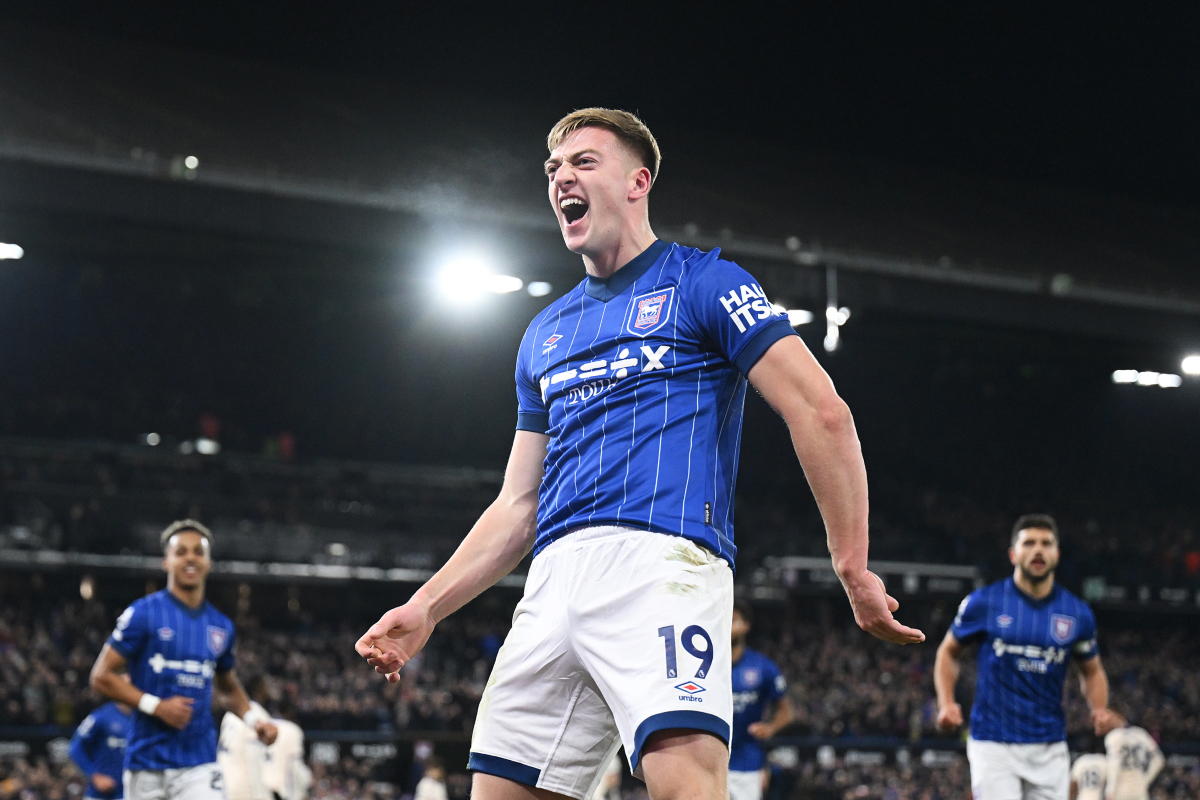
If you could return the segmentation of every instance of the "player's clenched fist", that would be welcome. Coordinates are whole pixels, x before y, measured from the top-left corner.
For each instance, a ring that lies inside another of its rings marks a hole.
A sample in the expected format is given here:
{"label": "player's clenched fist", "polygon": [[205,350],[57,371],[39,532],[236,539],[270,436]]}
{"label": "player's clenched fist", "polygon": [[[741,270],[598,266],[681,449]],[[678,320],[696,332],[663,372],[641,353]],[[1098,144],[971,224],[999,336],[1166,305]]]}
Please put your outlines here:
{"label": "player's clenched fist", "polygon": [[190,723],[193,711],[194,700],[188,697],[180,696],[173,696],[160,701],[154,711],[154,715],[170,726],[179,730],[184,729]]}
{"label": "player's clenched fist", "polygon": [[953,730],[962,726],[963,722],[962,707],[957,703],[950,703],[938,708],[937,725],[940,730]]}
{"label": "player's clenched fist", "polygon": [[355,647],[357,653],[366,659],[368,664],[378,673],[386,676],[389,682],[398,682],[400,669],[417,654],[426,643],[434,628],[435,624],[426,607],[411,601],[403,606],[390,610],[361,637]]}

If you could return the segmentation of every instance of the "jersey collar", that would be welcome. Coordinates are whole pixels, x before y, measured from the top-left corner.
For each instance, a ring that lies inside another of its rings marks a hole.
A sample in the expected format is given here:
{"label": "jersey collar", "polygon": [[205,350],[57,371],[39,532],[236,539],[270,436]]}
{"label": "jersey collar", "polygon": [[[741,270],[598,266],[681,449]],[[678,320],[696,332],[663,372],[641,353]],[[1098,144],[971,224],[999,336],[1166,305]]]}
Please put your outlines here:
{"label": "jersey collar", "polygon": [[1060,585],[1056,579],[1051,591],[1045,598],[1037,599],[1029,595],[1020,588],[1016,583],[1014,578],[1011,575],[1008,579],[1010,585],[1017,595],[1030,605],[1036,608],[1041,608],[1056,599],[1060,591]]}
{"label": "jersey collar", "polygon": [[644,274],[658,259],[667,246],[662,240],[656,240],[652,245],[621,267],[608,278],[603,279],[588,275],[585,284],[586,295],[605,303],[618,296]]}
{"label": "jersey collar", "polygon": [[194,619],[200,618],[206,610],[209,603],[206,598],[199,607],[194,609],[188,606],[167,589],[161,591],[163,591],[171,601],[172,601],[185,613]]}

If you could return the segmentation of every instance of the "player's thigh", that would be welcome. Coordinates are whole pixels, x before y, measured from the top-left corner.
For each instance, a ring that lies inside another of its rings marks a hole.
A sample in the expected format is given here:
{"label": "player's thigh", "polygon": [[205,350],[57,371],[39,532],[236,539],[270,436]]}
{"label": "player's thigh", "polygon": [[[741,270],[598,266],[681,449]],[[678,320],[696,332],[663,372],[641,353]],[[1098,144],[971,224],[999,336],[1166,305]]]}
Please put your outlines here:
{"label": "player's thigh", "polygon": [[723,763],[727,765],[732,712],[731,655],[732,574],[726,562],[683,537],[640,532],[628,538],[593,543],[574,570],[580,577],[571,598],[571,632],[576,651],[611,709],[634,774],[640,777],[640,757],[646,741],[658,731],[678,729],[707,732],[724,751]]}
{"label": "player's thigh", "polygon": [[128,800],[168,800],[165,772],[161,771],[140,770],[136,771],[125,770],[122,777],[124,798]]}
{"label": "player's thigh", "polygon": [[1065,742],[1059,742],[1054,744],[1031,747],[1022,774],[1024,781],[1024,800],[1060,800],[1069,796],[1070,774],[1070,757],[1068,748]]}
{"label": "player's thigh", "polygon": [[1009,745],[1002,743],[968,739],[967,748],[973,800],[1022,800],[1024,792],[1021,776]]}
{"label": "player's thigh", "polygon": [[762,800],[763,774],[759,771],[740,771],[730,770],[728,774],[728,787],[730,800]]}
{"label": "player's thigh", "polygon": [[724,742],[710,733],[685,729],[663,729],[652,734],[644,744],[639,765],[651,800],[724,800],[728,795],[728,768],[729,752]]}
{"label": "player's thigh", "polygon": [[471,800],[574,800],[574,798],[545,789],[535,787],[482,772],[477,772],[473,775],[471,795]]}
{"label": "player's thigh", "polygon": [[167,789],[169,800],[225,800],[223,773],[218,763],[214,762],[184,769],[168,771]]}

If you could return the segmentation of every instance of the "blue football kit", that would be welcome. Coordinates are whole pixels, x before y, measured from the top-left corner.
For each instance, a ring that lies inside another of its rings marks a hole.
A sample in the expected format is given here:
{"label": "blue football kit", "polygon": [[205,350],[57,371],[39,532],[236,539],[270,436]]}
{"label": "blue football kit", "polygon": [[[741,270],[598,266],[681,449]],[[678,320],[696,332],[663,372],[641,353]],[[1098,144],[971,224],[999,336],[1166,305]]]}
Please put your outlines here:
{"label": "blue football kit", "polygon": [[769,707],[781,700],[786,694],[786,680],[775,663],[760,652],[746,648],[741,658],[732,665],[733,720],[730,752],[729,771],[759,771],[765,763],[765,754],[761,743],[749,733],[749,725],[763,720]]}
{"label": "blue football kit", "polygon": [[534,554],[575,528],[611,525],[684,536],[734,564],[733,504],[747,372],[774,342],[794,334],[785,314],[774,310],[754,278],[736,264],[720,259],[720,250],[707,251],[658,241],[605,280],[590,276],[535,317],[522,340],[517,361],[518,429],[550,434],[540,495]]}
{"label": "blue football kit", "polygon": [[[70,741],[69,754],[72,760],[89,779],[85,796],[102,800],[113,800],[123,797],[122,775],[128,736],[131,728],[132,714],[125,711],[115,702],[109,702],[96,709],[80,723]],[[98,791],[91,782],[91,776],[98,773],[114,779],[116,786],[111,792],[105,793]]]}
{"label": "blue football kit", "polygon": [[970,716],[970,736],[976,740],[1009,743],[1056,743],[1066,740],[1066,723],[1062,699],[1069,658],[1087,660],[1098,656],[1095,616],[1088,605],[1057,583],[1047,597],[1039,601],[1019,590],[1012,577],[976,590],[962,601],[950,630],[961,643],[979,642],[976,692]]}
{"label": "blue football kit", "polygon": [[193,712],[189,724],[182,730],[176,730],[157,718],[135,710],[124,767],[129,770],[157,770],[176,769],[211,763],[216,760],[217,732],[211,711],[214,673],[233,669],[235,633],[233,623],[206,600],[198,609],[191,609],[166,589],[138,599],[121,614],[108,643],[127,660],[133,685],[164,700],[175,695],[194,698]]}

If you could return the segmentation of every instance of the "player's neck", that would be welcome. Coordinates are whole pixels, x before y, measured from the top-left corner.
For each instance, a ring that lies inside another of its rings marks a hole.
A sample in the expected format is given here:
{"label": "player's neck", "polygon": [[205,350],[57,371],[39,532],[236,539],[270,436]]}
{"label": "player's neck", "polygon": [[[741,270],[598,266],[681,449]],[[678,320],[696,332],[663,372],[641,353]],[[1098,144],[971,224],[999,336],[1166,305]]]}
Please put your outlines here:
{"label": "player's neck", "polygon": [[1022,592],[1036,600],[1042,600],[1049,596],[1053,590],[1055,581],[1053,572],[1049,573],[1045,579],[1039,582],[1034,582],[1028,579],[1019,568],[1014,571],[1014,583]]}
{"label": "player's neck", "polygon": [[745,653],[746,647],[745,642],[744,641],[732,644],[731,653],[731,662],[735,663],[739,661]]}
{"label": "player's neck", "polygon": [[189,588],[180,587],[170,580],[168,587],[168,591],[177,599],[189,608],[193,609],[197,609],[204,603],[205,593],[203,584]]}
{"label": "player's neck", "polygon": [[618,241],[611,246],[596,252],[583,254],[584,265],[588,274],[596,278],[607,279],[651,246],[657,239],[651,228],[647,219],[642,219],[635,225],[628,226],[622,233]]}

